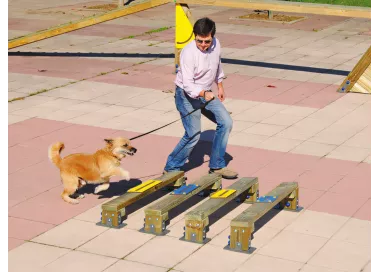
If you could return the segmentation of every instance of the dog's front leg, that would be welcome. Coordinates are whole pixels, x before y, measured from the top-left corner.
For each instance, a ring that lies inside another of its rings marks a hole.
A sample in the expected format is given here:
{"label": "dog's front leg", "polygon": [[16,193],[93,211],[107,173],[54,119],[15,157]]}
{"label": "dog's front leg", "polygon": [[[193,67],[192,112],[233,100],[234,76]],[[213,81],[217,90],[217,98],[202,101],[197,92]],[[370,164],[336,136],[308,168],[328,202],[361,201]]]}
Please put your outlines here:
{"label": "dog's front leg", "polygon": [[109,178],[103,178],[104,182],[105,183],[101,183],[103,184],[97,186],[95,189],[94,193],[96,194],[102,191],[104,191],[108,189],[110,185],[109,180]]}
{"label": "dog's front leg", "polygon": [[130,176],[129,172],[120,167],[116,167],[118,168],[111,169],[113,170],[102,175],[105,176],[119,176],[123,177],[128,181],[130,180]]}

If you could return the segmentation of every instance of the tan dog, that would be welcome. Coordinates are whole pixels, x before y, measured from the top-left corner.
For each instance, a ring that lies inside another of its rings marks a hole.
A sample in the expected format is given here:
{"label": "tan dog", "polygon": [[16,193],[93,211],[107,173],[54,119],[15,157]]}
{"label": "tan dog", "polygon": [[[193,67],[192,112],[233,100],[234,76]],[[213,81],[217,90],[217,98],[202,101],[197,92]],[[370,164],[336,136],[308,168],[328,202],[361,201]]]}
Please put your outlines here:
{"label": "tan dog", "polygon": [[[60,157],[60,153],[64,147],[64,144],[60,142],[55,143],[49,147],[49,158],[60,170],[61,179],[63,183],[64,189],[63,193],[61,195],[64,201],[74,204],[78,204],[79,201],[70,197],[72,195],[80,188],[84,186],[86,183],[99,184],[95,189],[95,194],[108,189],[110,185],[109,183],[110,177],[115,175],[123,177],[127,180],[130,180],[129,172],[120,167],[120,161],[127,155],[133,155],[137,152],[136,148],[132,147],[129,140],[124,138],[119,137],[114,139],[105,139],[106,143],[107,143],[105,148],[98,150],[93,154],[88,154],[78,153],[69,155],[63,158]],[[78,198],[83,198],[85,195],[79,195]]]}

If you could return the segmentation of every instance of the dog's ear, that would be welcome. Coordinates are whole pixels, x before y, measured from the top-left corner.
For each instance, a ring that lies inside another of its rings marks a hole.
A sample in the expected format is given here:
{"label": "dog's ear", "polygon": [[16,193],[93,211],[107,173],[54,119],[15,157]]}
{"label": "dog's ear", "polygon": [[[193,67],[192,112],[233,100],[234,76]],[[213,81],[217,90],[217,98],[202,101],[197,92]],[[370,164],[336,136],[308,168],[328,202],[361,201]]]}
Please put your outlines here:
{"label": "dog's ear", "polygon": [[113,143],[113,139],[104,139],[104,141],[108,144],[112,144]]}

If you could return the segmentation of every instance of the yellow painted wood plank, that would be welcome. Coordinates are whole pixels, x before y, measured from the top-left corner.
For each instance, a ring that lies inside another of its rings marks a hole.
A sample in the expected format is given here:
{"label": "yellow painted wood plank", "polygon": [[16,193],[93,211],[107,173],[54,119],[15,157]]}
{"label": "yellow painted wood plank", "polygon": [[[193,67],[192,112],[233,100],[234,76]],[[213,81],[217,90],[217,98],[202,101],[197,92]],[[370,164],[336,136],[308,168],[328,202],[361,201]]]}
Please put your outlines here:
{"label": "yellow painted wood plank", "polygon": [[149,189],[162,182],[161,180],[149,180],[145,182],[128,190],[128,192],[136,192],[141,193]]}
{"label": "yellow painted wood plank", "polygon": [[52,28],[35,32],[22,37],[15,38],[8,41],[8,49],[10,49],[34,42],[55,36],[86,27],[100,23],[118,18],[131,14],[162,5],[171,2],[171,0],[147,0],[147,1],[129,5],[129,6],[120,8],[103,14],[89,17],[73,22],[53,27]]}
{"label": "yellow painted wood plank", "polygon": [[233,189],[223,189],[211,195],[211,198],[226,198],[230,196],[231,195],[237,191]]}
{"label": "yellow painted wood plank", "polygon": [[266,1],[244,0],[177,0],[176,3],[179,3],[193,5],[201,5],[220,6],[232,8],[240,8],[254,10],[268,10],[281,12],[304,13],[337,16],[351,17],[366,18],[371,18],[371,8],[363,7],[357,7],[336,5],[324,4],[304,3],[298,2],[272,1],[264,2]]}

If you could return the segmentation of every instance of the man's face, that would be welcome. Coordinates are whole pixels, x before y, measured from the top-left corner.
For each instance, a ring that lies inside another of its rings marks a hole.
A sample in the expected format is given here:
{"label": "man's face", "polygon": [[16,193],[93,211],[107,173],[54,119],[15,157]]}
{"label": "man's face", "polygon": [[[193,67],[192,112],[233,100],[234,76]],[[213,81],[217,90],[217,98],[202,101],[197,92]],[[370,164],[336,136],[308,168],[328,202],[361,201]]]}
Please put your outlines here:
{"label": "man's face", "polygon": [[206,51],[210,46],[212,42],[212,38],[211,33],[207,36],[203,36],[197,35],[195,38],[196,44],[198,48],[202,51]]}

